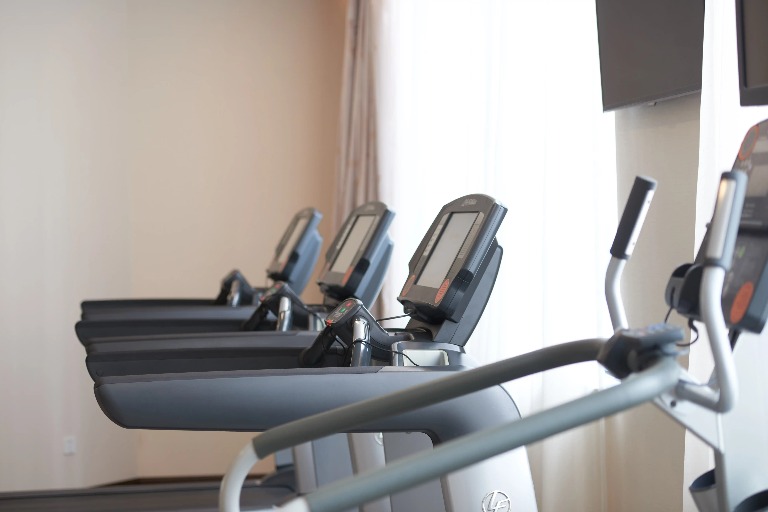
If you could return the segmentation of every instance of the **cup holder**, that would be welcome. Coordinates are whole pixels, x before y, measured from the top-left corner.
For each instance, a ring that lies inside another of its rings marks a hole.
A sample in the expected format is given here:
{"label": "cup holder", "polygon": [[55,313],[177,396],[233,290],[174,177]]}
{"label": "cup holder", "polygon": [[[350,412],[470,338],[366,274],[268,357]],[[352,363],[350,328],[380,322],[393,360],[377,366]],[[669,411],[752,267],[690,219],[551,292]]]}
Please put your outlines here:
{"label": "cup holder", "polygon": [[717,491],[714,470],[710,470],[695,479],[689,488],[692,497],[697,507],[700,512],[719,512],[717,500]]}
{"label": "cup holder", "polygon": [[449,364],[448,355],[444,350],[416,350],[406,349],[402,352],[407,356],[404,362],[404,366],[413,366],[414,364],[420,366],[445,366]]}
{"label": "cup holder", "polygon": [[[714,469],[710,470],[698,477],[689,488],[693,499],[700,512],[719,512],[717,500],[717,489]],[[763,490],[746,498],[734,508],[733,512],[761,512],[768,511],[768,490]]]}
{"label": "cup holder", "polygon": [[742,501],[734,510],[734,512],[755,512],[768,510],[768,490],[763,490],[763,491],[756,493]]}

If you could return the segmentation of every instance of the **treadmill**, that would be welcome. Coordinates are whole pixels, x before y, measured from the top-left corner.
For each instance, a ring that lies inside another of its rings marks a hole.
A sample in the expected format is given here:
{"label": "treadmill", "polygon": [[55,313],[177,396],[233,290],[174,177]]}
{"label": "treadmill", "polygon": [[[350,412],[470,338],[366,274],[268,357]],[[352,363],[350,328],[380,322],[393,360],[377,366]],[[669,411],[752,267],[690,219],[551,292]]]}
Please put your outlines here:
{"label": "treadmill", "polygon": [[[305,208],[295,214],[275,249],[275,255],[267,270],[267,277],[274,282],[282,281],[287,283],[300,294],[308,283],[320,253],[323,239],[317,230],[322,214],[314,208]],[[88,300],[81,302],[81,319],[96,319],[100,317],[123,315],[127,318],[139,317],[148,310],[174,308],[192,308],[208,306],[243,306],[256,304],[264,289],[251,286],[239,270],[234,269],[222,279],[219,294],[213,299],[202,298],[196,299],[132,299]]]}
{"label": "treadmill", "polygon": [[[202,333],[233,333],[276,329],[276,317],[281,301],[287,309],[294,306],[292,312],[284,311],[292,316],[291,324],[302,329],[312,328],[315,318],[348,296],[355,296],[370,304],[378,294],[391,255],[392,243],[386,232],[395,214],[381,202],[370,202],[356,208],[348,217],[326,254],[326,262],[318,283],[324,295],[323,303],[314,308],[305,306],[289,283],[278,281],[263,294],[256,305],[226,308],[219,306],[199,306],[191,308],[155,308],[113,312],[106,311],[95,319],[85,319],[76,323],[75,330],[82,344],[87,347],[91,344],[103,340],[142,336]],[[287,330],[288,321],[282,327]]]}
{"label": "treadmill", "polygon": [[[251,368],[228,370],[211,365],[205,372],[95,376],[95,393],[101,408],[112,421],[125,428],[247,431],[260,431],[303,417],[418,384],[429,383],[477,365],[463,350],[479,319],[492,290],[501,261],[502,249],[494,237],[507,209],[488,196],[476,194],[459,198],[443,206],[409,263],[409,276],[399,298],[411,318],[404,330],[384,331],[357,299],[347,299],[325,318],[325,328],[308,347],[295,346],[270,361],[258,357],[259,343],[276,344],[266,336],[252,346]],[[388,436],[411,432],[426,432],[434,445],[460,435],[520,418],[513,400],[505,390],[498,386],[460,399],[350,430],[356,433],[384,432],[384,457],[399,457],[405,454]],[[517,491],[521,501],[536,507],[526,451],[519,450],[484,465],[440,480],[437,497],[440,511],[446,503],[450,510],[469,510],[478,505],[466,497],[478,492],[473,486],[494,487],[509,470],[519,475]],[[411,496],[392,496],[391,510],[415,510]],[[167,362],[168,355],[148,352],[144,356]],[[206,348],[209,357],[215,358],[216,346]],[[173,356],[184,359],[182,351]]]}
{"label": "treadmill", "polygon": [[[187,483],[125,485],[69,490],[0,493],[0,512],[217,512],[218,483],[214,485],[207,483]],[[242,506],[247,510],[261,510],[271,508],[274,504],[294,496],[294,491],[289,487],[270,486],[265,487],[250,479],[243,487]]]}
{"label": "treadmill", "polygon": [[[395,214],[382,203],[373,201],[356,208],[349,216],[327,253],[322,277],[319,283],[325,297],[322,306],[305,306],[287,283],[277,282],[263,293],[258,308],[271,311],[276,304],[279,308],[277,325],[286,329],[292,326],[291,308],[286,308],[286,302],[297,312],[324,317],[328,309],[339,302],[338,297],[360,297],[368,305],[372,304],[381,288],[393,247],[387,231]],[[0,511],[38,511],[85,512],[109,510],[119,512],[177,511],[204,512],[215,512],[218,493],[218,483],[203,483],[124,485],[62,491],[0,493]],[[263,510],[295,495],[297,483],[304,488],[315,489],[319,482],[298,482],[278,467],[278,471],[258,482],[249,480],[245,485],[243,505],[251,509]],[[166,335],[141,339],[115,338],[122,341],[94,340],[86,346],[88,352],[102,353],[98,349],[123,344],[159,348],[160,353],[166,351],[165,347],[185,340]],[[318,332],[239,332],[214,334],[209,338],[225,337],[245,339],[261,336],[277,336],[277,343],[286,342],[293,336],[309,335],[301,337],[304,348],[313,342]],[[313,469],[315,453],[340,448],[338,435],[321,443],[308,443],[293,454],[298,463]],[[341,469],[332,468],[341,477],[351,475],[351,466],[347,472],[342,462]],[[225,342],[223,350],[227,355],[233,355]],[[317,478],[303,471],[304,480]],[[199,336],[199,344],[208,336]],[[179,369],[177,363],[171,363],[173,368]],[[319,485],[326,483],[321,477]],[[150,368],[138,368],[144,372]],[[341,439],[346,446],[346,438]]]}

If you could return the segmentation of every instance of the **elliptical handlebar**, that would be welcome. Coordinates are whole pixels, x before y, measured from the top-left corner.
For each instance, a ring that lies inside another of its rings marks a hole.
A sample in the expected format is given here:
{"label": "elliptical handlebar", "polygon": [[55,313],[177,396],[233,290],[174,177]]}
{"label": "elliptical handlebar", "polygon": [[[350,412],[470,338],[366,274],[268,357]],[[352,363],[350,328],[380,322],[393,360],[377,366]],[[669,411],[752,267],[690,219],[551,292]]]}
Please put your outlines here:
{"label": "elliptical handlebar", "polygon": [[747,177],[745,173],[740,171],[729,171],[722,174],[718,192],[717,201],[710,228],[710,235],[705,255],[706,255],[705,265],[712,266],[719,266],[728,271],[731,266],[740,219],[746,193]]}
{"label": "elliptical handlebar", "polygon": [[727,412],[735,405],[738,394],[738,384],[735,365],[733,360],[726,322],[723,314],[721,297],[726,274],[731,266],[740,219],[746,193],[747,175],[740,170],[722,173],[715,209],[709,230],[699,300],[702,319],[706,326],[714,362],[719,390],[715,391],[710,387],[697,385],[681,380],[676,390],[677,396],[719,413]]}
{"label": "elliptical handlebar", "polygon": [[612,256],[606,273],[605,286],[605,292],[608,309],[614,331],[629,328],[621,293],[620,282],[626,262],[631,256],[648,212],[658,183],[650,177],[637,176],[634,182],[617,228],[617,232],[610,251]]}
{"label": "elliptical handlebar", "polygon": [[635,179],[618,226],[616,235],[610,252],[613,257],[625,260],[630,259],[641,229],[647,214],[657,186],[656,180],[638,175]]}

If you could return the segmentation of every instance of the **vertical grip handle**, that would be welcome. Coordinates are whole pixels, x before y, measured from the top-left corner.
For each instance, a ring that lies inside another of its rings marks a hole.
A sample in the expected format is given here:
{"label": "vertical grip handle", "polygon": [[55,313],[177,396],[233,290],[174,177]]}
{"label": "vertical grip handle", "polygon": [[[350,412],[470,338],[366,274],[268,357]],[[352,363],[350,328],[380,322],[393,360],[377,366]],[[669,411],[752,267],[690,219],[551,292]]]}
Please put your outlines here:
{"label": "vertical grip handle", "polygon": [[631,256],[657,186],[657,182],[653,178],[638,176],[635,180],[619,223],[614,241],[610,251],[611,255],[617,258],[625,260]]}
{"label": "vertical grip handle", "polygon": [[699,300],[701,317],[706,327],[715,368],[714,372],[717,388],[713,389],[707,386],[695,386],[681,381],[677,390],[677,396],[720,413],[724,413],[732,409],[738,399],[738,380],[726,323],[723,313],[721,297],[726,276],[731,264],[746,190],[747,175],[739,171],[724,172],[721,177],[714,214],[708,230]]}
{"label": "vertical grip handle", "polygon": [[246,279],[240,271],[236,269],[234,269],[227,274],[222,280],[219,294],[214,301],[215,304],[222,305],[229,303],[229,297],[232,290],[233,283],[239,283],[240,303],[243,303],[243,300],[248,298],[244,296],[251,288]]}
{"label": "vertical grip handle", "polygon": [[356,317],[353,322],[353,333],[351,366],[371,366],[372,354],[372,350],[370,342],[370,327],[368,321],[362,317]]}
{"label": "vertical grip handle", "polygon": [[746,174],[740,171],[729,171],[722,174],[714,213],[709,231],[709,238],[705,256],[705,266],[718,266],[728,271],[731,264],[743,205],[746,192],[747,178]]}
{"label": "vertical grip handle", "polygon": [[302,367],[312,367],[318,364],[322,359],[324,354],[330,349],[336,338],[336,336],[331,327],[326,327],[317,337],[313,343],[313,344],[303,350],[299,357],[299,362]]}

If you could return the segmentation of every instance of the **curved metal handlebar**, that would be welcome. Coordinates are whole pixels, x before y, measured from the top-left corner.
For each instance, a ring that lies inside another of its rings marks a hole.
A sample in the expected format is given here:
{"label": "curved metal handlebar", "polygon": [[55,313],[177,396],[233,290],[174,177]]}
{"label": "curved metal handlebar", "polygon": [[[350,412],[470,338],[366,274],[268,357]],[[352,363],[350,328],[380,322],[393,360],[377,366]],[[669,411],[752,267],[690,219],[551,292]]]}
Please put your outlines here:
{"label": "curved metal handlebar", "polygon": [[742,171],[724,172],[721,178],[716,205],[709,231],[708,244],[705,250],[705,259],[699,299],[702,320],[706,325],[717,377],[718,390],[681,381],[676,390],[677,396],[695,403],[719,413],[727,412],[735,405],[738,394],[738,382],[729,339],[727,326],[723,315],[721,299],[725,276],[731,265],[746,191],[747,177]]}
{"label": "curved metal handlebar", "polygon": [[631,257],[657,187],[656,181],[650,178],[639,176],[635,179],[618,226],[616,235],[610,251],[612,256],[606,273],[605,284],[605,294],[612,325],[615,331],[628,328],[628,323],[621,295],[620,281],[626,261]]}

